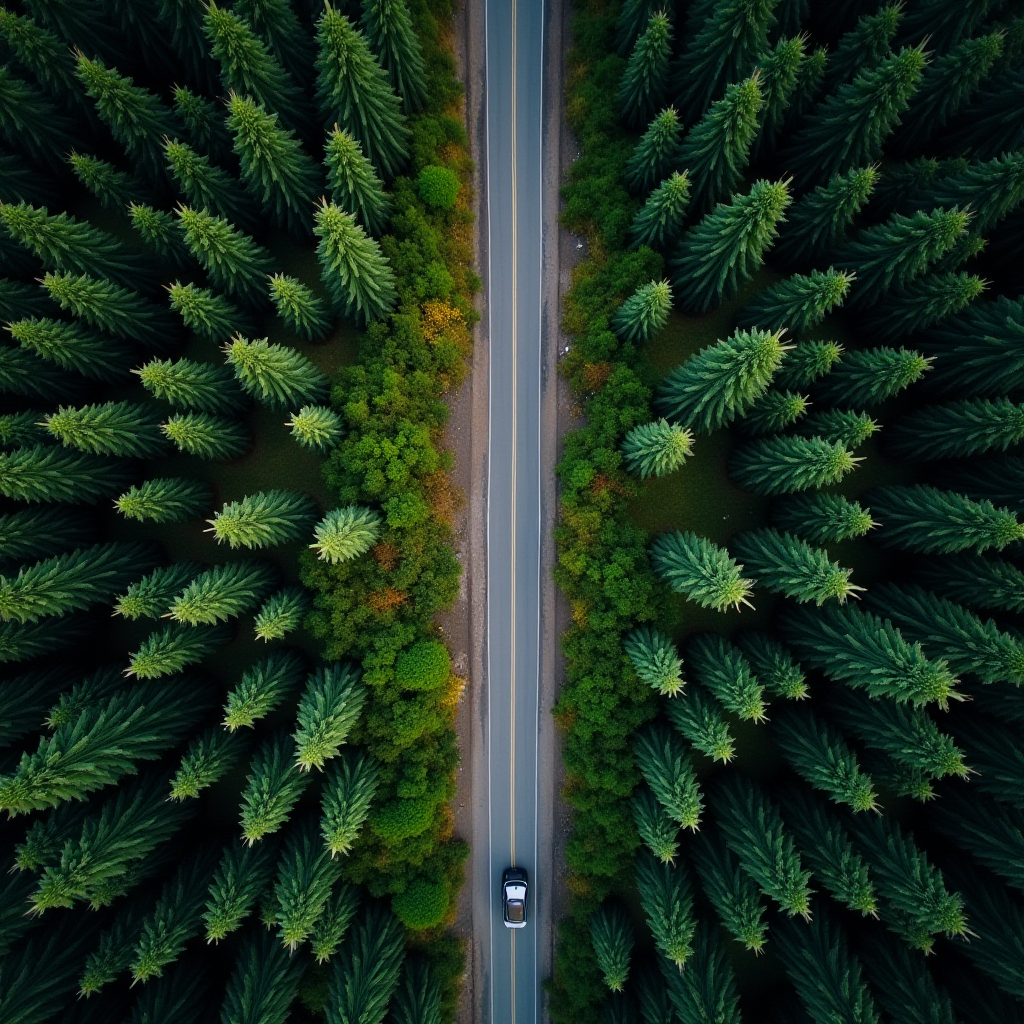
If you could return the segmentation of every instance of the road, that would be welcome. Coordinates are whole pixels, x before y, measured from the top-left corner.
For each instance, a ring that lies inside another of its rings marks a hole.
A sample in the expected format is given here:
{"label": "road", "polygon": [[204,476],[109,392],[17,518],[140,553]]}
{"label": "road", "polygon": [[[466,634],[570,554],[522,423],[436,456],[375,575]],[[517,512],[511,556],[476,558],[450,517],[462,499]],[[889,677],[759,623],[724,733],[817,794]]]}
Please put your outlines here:
{"label": "road", "polygon": [[[543,120],[544,0],[485,0],[487,255],[489,351],[489,443],[487,500],[487,667],[488,873],[489,941],[484,947],[486,987],[483,1003],[490,1024],[540,1024],[542,1007],[541,966],[538,921],[546,909],[550,880],[538,874],[538,849],[541,599],[541,449]],[[514,932],[504,928],[498,896],[502,871],[511,864],[526,868],[530,876],[530,924]]]}

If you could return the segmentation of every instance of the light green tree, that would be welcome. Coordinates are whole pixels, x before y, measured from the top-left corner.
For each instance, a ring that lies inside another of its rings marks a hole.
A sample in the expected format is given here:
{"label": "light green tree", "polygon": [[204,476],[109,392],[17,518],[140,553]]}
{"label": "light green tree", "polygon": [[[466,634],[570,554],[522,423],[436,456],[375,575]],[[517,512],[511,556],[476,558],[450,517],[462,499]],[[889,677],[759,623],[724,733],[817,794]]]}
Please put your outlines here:
{"label": "light green tree", "polygon": [[310,546],[322,560],[334,563],[344,562],[360,556],[370,549],[378,538],[381,525],[381,517],[376,511],[355,505],[333,510],[326,515],[315,528],[315,543]]}
{"label": "light green tree", "polygon": [[128,518],[144,521],[149,520],[157,523],[170,522],[182,522],[200,515],[208,508],[211,498],[211,492],[208,485],[203,481],[180,478],[153,478],[140,485],[134,485],[114,502],[117,511]]}
{"label": "light green tree", "polygon": [[289,328],[306,340],[318,340],[324,336],[330,328],[330,322],[324,302],[315,296],[312,290],[295,278],[282,274],[277,274],[270,277],[269,294],[278,315]]}
{"label": "light green tree", "polygon": [[222,350],[242,389],[257,400],[273,408],[288,408],[322,398],[326,391],[326,380],[320,370],[297,351],[289,347],[271,343],[265,338],[251,341],[237,334]]}
{"label": "light green tree", "polygon": [[299,540],[313,526],[315,507],[308,497],[297,492],[275,490],[249,495],[239,501],[228,502],[210,521],[210,531],[218,543],[227,542],[231,548],[261,548]]}
{"label": "light green tree", "polygon": [[653,476],[663,476],[679,468],[692,453],[693,446],[692,433],[678,424],[671,424],[664,419],[637,426],[628,432],[622,443],[622,451],[628,470],[643,479]]}
{"label": "light green tree", "polygon": [[243,673],[240,681],[229,693],[224,708],[223,727],[232,731],[240,727],[252,728],[257,721],[265,717],[282,703],[288,695],[298,688],[304,674],[303,662],[298,655],[290,651],[278,651],[249,666]]}
{"label": "light green tree", "polygon": [[367,695],[360,673],[353,665],[333,665],[317,670],[310,678],[298,709],[298,728],[294,736],[296,744],[296,763],[300,769],[308,772],[313,766],[322,771],[327,760],[337,757],[351,730],[358,719]]}
{"label": "light green tree", "polygon": [[334,410],[327,406],[305,405],[291,416],[286,423],[296,441],[305,447],[322,453],[336,446],[345,432],[342,419]]}
{"label": "light green tree", "polygon": [[753,607],[749,600],[752,588],[751,581],[742,576],[743,566],[732,559],[727,550],[692,532],[675,531],[657,536],[651,546],[651,558],[655,571],[677,592],[683,594],[700,605],[720,611],[745,605]]}

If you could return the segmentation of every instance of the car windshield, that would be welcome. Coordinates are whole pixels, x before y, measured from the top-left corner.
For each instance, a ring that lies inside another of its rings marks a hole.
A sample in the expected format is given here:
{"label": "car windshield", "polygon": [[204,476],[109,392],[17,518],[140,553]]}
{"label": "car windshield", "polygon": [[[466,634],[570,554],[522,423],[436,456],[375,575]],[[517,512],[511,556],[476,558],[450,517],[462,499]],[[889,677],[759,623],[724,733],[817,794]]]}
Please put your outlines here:
{"label": "car windshield", "polygon": [[507,905],[507,914],[509,922],[518,923],[524,921],[524,904],[522,900],[510,899]]}

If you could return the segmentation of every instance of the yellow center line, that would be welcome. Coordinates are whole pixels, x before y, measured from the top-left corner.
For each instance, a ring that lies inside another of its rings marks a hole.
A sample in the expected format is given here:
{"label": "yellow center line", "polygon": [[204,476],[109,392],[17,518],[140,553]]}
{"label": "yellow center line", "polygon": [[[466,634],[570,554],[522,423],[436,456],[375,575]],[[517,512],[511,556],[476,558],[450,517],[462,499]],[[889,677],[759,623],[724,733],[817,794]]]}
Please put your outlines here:
{"label": "yellow center line", "polygon": [[[517,2],[512,0],[511,103],[511,256],[512,263],[511,282],[512,300],[511,323],[512,359],[512,438],[511,461],[511,590],[510,741],[510,825],[511,864],[516,865],[515,798],[516,713],[516,560],[517,434],[517,273],[517,171],[516,166]],[[513,929],[511,940],[511,1023],[516,1023],[516,957],[515,934]]]}

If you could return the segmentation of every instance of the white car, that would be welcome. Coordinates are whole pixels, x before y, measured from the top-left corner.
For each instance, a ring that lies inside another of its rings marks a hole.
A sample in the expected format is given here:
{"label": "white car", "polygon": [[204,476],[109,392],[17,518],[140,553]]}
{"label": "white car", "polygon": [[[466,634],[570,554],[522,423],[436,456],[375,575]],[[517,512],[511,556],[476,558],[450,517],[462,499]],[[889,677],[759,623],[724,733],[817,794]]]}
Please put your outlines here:
{"label": "white car", "polygon": [[520,868],[510,867],[504,871],[502,881],[503,922],[506,928],[516,929],[525,927],[527,920],[527,906],[528,880],[526,871]]}

